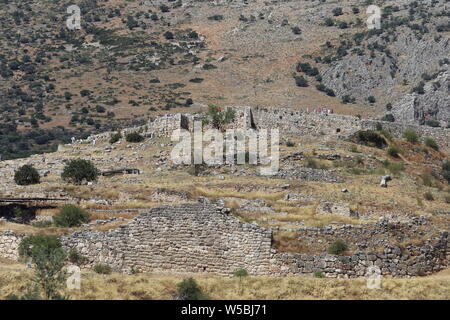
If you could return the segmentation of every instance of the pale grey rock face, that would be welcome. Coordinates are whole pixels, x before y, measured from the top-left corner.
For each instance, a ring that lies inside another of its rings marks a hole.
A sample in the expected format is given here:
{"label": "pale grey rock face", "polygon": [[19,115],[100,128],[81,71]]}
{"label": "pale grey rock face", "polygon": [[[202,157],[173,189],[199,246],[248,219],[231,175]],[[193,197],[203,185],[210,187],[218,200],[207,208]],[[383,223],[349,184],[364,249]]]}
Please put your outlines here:
{"label": "pale grey rock face", "polygon": [[393,106],[392,113],[396,121],[406,123],[424,124],[427,119],[433,119],[439,121],[442,127],[447,126],[450,119],[450,73],[447,72],[442,73],[433,80],[426,83],[424,87],[424,94],[413,93],[407,95],[396,104]]}
{"label": "pale grey rock face", "polygon": [[[449,58],[450,46],[450,39],[444,35],[437,39],[432,31],[419,38],[409,27],[400,27],[395,33],[394,37],[387,43],[386,48],[390,51],[382,50],[374,50],[372,55],[366,53],[362,55],[351,53],[329,66],[324,66],[322,72],[323,84],[329,88],[333,89],[337,96],[349,95],[362,103],[366,103],[369,96],[374,96],[380,104],[390,103],[394,105],[393,115],[397,121],[422,124],[426,116],[445,122],[449,119],[450,112],[448,83],[450,66],[443,61]],[[422,95],[414,94],[409,94],[410,88],[417,86],[422,81],[426,82],[425,89],[426,93]],[[382,35],[370,37],[366,45],[383,44]],[[441,72],[438,78],[430,80],[423,80],[422,76],[426,74],[431,76]]]}

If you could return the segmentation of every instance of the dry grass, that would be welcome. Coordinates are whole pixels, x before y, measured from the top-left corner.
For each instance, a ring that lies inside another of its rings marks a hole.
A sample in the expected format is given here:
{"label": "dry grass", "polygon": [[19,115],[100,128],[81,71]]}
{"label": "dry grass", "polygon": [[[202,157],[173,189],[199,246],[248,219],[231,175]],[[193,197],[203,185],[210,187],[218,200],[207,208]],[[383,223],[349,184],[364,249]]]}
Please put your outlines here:
{"label": "dry grass", "polygon": [[93,228],[94,230],[104,232],[114,229],[118,228],[120,226],[125,224],[129,222],[130,221],[116,221],[102,225],[98,225]]}
{"label": "dry grass", "polygon": [[[172,299],[176,291],[176,285],[185,277],[192,276],[196,279],[203,290],[213,299],[242,299],[246,300],[257,299],[357,299],[439,299],[446,300],[450,299],[450,269],[433,276],[404,279],[382,278],[382,290],[371,290],[366,287],[366,279],[322,279],[303,277],[249,277],[244,280],[243,291],[239,292],[239,280],[235,278],[206,275],[176,275],[144,274],[126,275],[114,273],[110,275],[100,275],[90,271],[82,271],[81,290],[68,291],[72,299]],[[10,294],[21,294],[25,292],[32,272],[21,266],[10,264],[2,264],[0,268],[0,298],[4,299]]]}
{"label": "dry grass", "polygon": [[292,231],[292,232],[283,231],[281,232],[277,232],[273,234],[273,242],[272,246],[279,252],[302,253],[309,253],[308,248],[303,245],[299,240],[299,236],[296,232]]}
{"label": "dry grass", "polygon": [[306,206],[298,207],[280,206],[276,206],[276,210],[280,212],[288,212],[284,215],[269,215],[268,218],[276,219],[282,222],[298,222],[303,221],[306,226],[319,227],[323,226],[328,225],[332,222],[337,222],[347,224],[352,224],[354,225],[363,223],[367,223],[370,221],[368,220],[363,221],[344,216],[334,215],[316,214],[316,209],[317,205],[310,205]]}
{"label": "dry grass", "polygon": [[19,234],[36,234],[57,235],[61,235],[69,233],[69,229],[64,228],[52,227],[48,227],[42,228],[34,227],[30,225],[14,223],[10,222],[5,222],[0,224],[0,232],[7,230],[10,230],[15,232]]}
{"label": "dry grass", "polygon": [[258,199],[268,201],[274,201],[285,198],[285,192],[273,193],[269,193],[256,191],[252,192],[239,192],[232,189],[207,189],[203,187],[197,187],[191,191],[191,196],[194,197],[202,196],[214,198],[227,197],[231,197],[240,198],[248,200],[254,200]]}

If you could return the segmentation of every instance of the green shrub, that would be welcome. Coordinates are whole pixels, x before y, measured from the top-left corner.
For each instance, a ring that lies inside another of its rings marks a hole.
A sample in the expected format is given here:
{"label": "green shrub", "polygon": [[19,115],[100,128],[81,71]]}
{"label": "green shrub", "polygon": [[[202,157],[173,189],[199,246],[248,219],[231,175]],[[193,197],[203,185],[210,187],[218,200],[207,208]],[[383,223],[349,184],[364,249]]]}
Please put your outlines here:
{"label": "green shrub", "polygon": [[248,273],[246,269],[241,268],[234,271],[233,274],[234,276],[239,278],[239,292],[242,292],[242,280],[243,278],[248,276]]}
{"label": "green shrub", "polygon": [[347,244],[342,240],[336,240],[330,245],[328,249],[328,253],[338,255],[346,251],[348,248]]}
{"label": "green shrub", "polygon": [[63,227],[74,227],[79,226],[83,223],[87,223],[90,219],[90,215],[80,208],[72,204],[68,204],[63,206],[57,214],[52,217],[56,226]]}
{"label": "green shrub", "polygon": [[86,260],[86,258],[79,253],[77,249],[73,248],[69,250],[68,256],[68,260],[73,264],[79,265],[83,264]]}
{"label": "green shrub", "polygon": [[421,277],[426,276],[426,273],[423,269],[419,268],[418,270],[417,268],[416,275]]}
{"label": "green shrub", "polygon": [[433,186],[433,182],[434,178],[429,174],[423,174],[421,177],[423,185],[426,186],[431,187]]}
{"label": "green shrub", "polygon": [[166,38],[164,39],[170,40],[174,39],[174,34],[172,32],[168,31],[167,31],[162,35]]}
{"label": "green shrub", "polygon": [[442,166],[442,170],[445,171],[450,171],[450,161],[448,160],[447,160],[443,162]]}
{"label": "green shrub", "polygon": [[325,274],[322,272],[315,272],[314,275],[315,278],[325,278]]}
{"label": "green shrub", "polygon": [[206,70],[210,70],[218,68],[216,66],[212,64],[207,63],[203,65],[202,69]]}
{"label": "green shrub", "polygon": [[224,111],[217,107],[212,105],[208,105],[208,110],[203,116],[202,121],[204,125],[210,124],[215,128],[219,130],[223,130],[224,129],[225,125],[229,124],[233,122],[235,118],[235,110],[228,108]]}
{"label": "green shrub", "polygon": [[381,135],[374,131],[369,130],[367,131],[358,131],[357,136],[357,137],[360,142],[365,144],[369,146],[373,146],[379,148],[383,148],[387,145],[386,141]]}
{"label": "green shrub", "polygon": [[442,169],[442,173],[443,177],[447,180],[448,183],[450,183],[450,161],[448,160],[447,160],[443,162]]}
{"label": "green shrub", "polygon": [[40,176],[36,169],[31,165],[25,165],[21,167],[15,172],[14,179],[14,181],[19,185],[26,185],[39,184],[40,182]]}
{"label": "green shrub", "polygon": [[295,145],[295,143],[289,140],[286,142],[286,146],[289,147],[294,147]]}
{"label": "green shrub", "polygon": [[428,192],[424,193],[424,199],[428,201],[434,201],[434,197],[432,193],[431,192]]}
{"label": "green shrub", "polygon": [[403,134],[403,136],[408,142],[413,143],[417,143],[418,139],[419,138],[417,133],[414,130],[410,129],[406,129]]}
{"label": "green shrub", "polygon": [[126,135],[126,140],[127,142],[136,143],[144,141],[144,137],[138,133],[134,132]]}
{"label": "green shrub", "polygon": [[43,300],[43,299],[40,294],[39,288],[37,285],[33,285],[35,286],[28,287],[24,295],[19,296],[15,294],[11,294],[6,297],[6,300]]}
{"label": "green shrub", "polygon": [[30,235],[23,238],[20,243],[18,249],[19,256],[24,259],[30,258],[34,259],[38,252],[43,250],[48,253],[53,252],[54,250],[62,248],[62,245],[58,237],[53,235],[45,235],[39,234],[37,235]]}
{"label": "green shrub", "polygon": [[435,150],[438,150],[439,148],[436,142],[433,138],[429,137],[426,137],[424,141],[425,145]]}
{"label": "green shrub", "polygon": [[177,294],[179,299],[182,300],[206,300],[207,296],[203,293],[201,289],[197,283],[193,278],[189,278],[185,279],[177,285]]}
{"label": "green shrub", "polygon": [[397,147],[392,145],[387,148],[387,154],[393,157],[398,157],[399,153],[400,153],[400,149]]}
{"label": "green shrub", "polygon": [[339,22],[338,27],[341,29],[347,29],[348,27],[348,23],[344,21],[340,21],[342,22]]}
{"label": "green shrub", "polygon": [[341,7],[337,7],[333,9],[332,12],[334,16],[339,16],[343,14],[343,11]]}
{"label": "green shrub", "polygon": [[67,182],[72,183],[79,185],[84,181],[96,181],[99,173],[98,169],[94,165],[91,161],[79,159],[74,159],[76,160],[72,160],[65,166],[61,175],[62,179]]}
{"label": "green shrub", "polygon": [[317,160],[316,160],[312,158],[308,158],[306,163],[306,167],[314,169],[318,169],[320,166]]}
{"label": "green shrub", "polygon": [[307,79],[302,76],[294,76],[295,82],[297,86],[302,87],[307,87],[309,86],[308,83]]}
{"label": "green shrub", "polygon": [[112,272],[112,268],[110,266],[102,264],[98,264],[94,266],[94,271],[99,274],[111,274]]}
{"label": "green shrub", "polygon": [[31,223],[32,226],[38,228],[45,228],[50,227],[52,226],[52,222],[47,220],[44,220],[40,221],[36,221]]}
{"label": "green shrub", "polygon": [[334,22],[332,18],[326,18],[324,22],[325,25],[331,27],[332,25],[333,27],[335,23]]}
{"label": "green shrub", "polygon": [[425,121],[425,123],[427,126],[434,127],[440,127],[440,122],[434,119],[429,119]]}
{"label": "green shrub", "polygon": [[383,166],[391,173],[397,175],[402,171],[404,170],[404,164],[400,162],[393,162],[393,163],[387,160],[386,160],[383,162]]}
{"label": "green shrub", "polygon": [[295,26],[291,28],[292,32],[297,35],[301,34],[301,29],[297,26]]}
{"label": "green shrub", "polygon": [[120,132],[116,132],[118,133],[113,134],[110,139],[109,142],[111,144],[113,144],[117,142],[122,138],[122,134]]}
{"label": "green shrub", "polygon": [[64,296],[60,293],[66,286],[67,274],[64,268],[66,264],[67,257],[65,251],[61,248],[54,248],[50,250],[49,249],[41,246],[32,249],[33,255],[32,259],[34,264],[34,275],[33,280],[39,288],[40,288],[44,298],[50,300],[57,300],[66,299],[69,297]]}

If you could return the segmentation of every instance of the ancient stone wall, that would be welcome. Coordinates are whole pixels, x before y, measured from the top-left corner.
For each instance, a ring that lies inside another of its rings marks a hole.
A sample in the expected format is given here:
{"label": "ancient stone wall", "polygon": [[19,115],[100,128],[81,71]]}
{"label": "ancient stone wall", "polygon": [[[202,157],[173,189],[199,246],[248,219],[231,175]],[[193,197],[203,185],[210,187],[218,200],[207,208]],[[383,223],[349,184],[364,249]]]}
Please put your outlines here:
{"label": "ancient stone wall", "polygon": [[360,119],[356,117],[333,114],[326,114],[309,113],[303,110],[295,110],[279,108],[251,108],[253,122],[257,129],[265,129],[278,128],[281,132],[297,134],[301,136],[310,136],[329,135],[338,137],[341,136],[347,136],[359,130],[361,123]]}
{"label": "ancient stone wall", "polygon": [[212,205],[194,204],[185,204],[176,206],[164,206],[152,209],[139,215],[128,224],[116,229],[104,232],[77,231],[69,237],[63,238],[63,243],[68,247],[75,248],[82,254],[88,257],[91,265],[102,263],[110,265],[116,270],[125,271],[135,268],[144,271],[188,272],[208,272],[220,274],[229,274],[239,268],[246,268],[251,274],[267,274],[270,261],[271,235],[270,231],[253,224],[243,224],[231,216],[226,209],[219,209]]}
{"label": "ancient stone wall", "polygon": [[[212,204],[191,203],[172,206],[161,206],[142,213],[126,224],[106,232],[83,230],[74,232],[68,236],[62,237],[62,242],[66,249],[75,248],[89,261],[85,266],[91,268],[97,264],[106,264],[121,272],[129,272],[132,268],[147,272],[178,272],[209,273],[229,275],[236,269],[245,268],[253,275],[285,276],[290,275],[312,275],[316,272],[323,272],[326,277],[357,277],[365,275],[369,266],[378,266],[384,275],[402,276],[434,273],[449,265],[450,256],[449,233],[443,232],[419,246],[412,247],[405,251],[398,247],[390,244],[382,244],[384,249],[377,251],[355,250],[352,255],[310,254],[283,253],[271,248],[272,232],[255,224],[241,223],[228,210]],[[17,259],[17,247],[22,237],[8,231],[0,234],[0,257]],[[340,230],[333,236],[341,236],[344,231]]]}
{"label": "ancient stone wall", "polygon": [[234,127],[246,128],[267,129],[278,128],[280,132],[287,133],[296,134],[300,136],[333,136],[337,138],[346,138],[354,134],[360,130],[376,130],[379,125],[384,129],[388,131],[396,138],[401,138],[405,130],[409,128],[417,132],[423,138],[430,137],[434,139],[443,151],[450,152],[450,129],[446,128],[434,128],[428,126],[402,123],[371,120],[362,120],[357,117],[345,115],[312,113],[302,110],[294,110],[281,108],[239,107],[232,107],[236,112],[236,119]]}
{"label": "ancient stone wall", "polygon": [[0,258],[2,258],[10,260],[17,260],[19,256],[18,255],[18,247],[20,242],[23,237],[23,236],[17,234],[11,231],[7,230],[6,231],[0,232]]}
{"label": "ancient stone wall", "polygon": [[450,129],[446,128],[436,128],[423,125],[406,124],[402,123],[370,120],[361,120],[361,128],[364,130],[376,130],[377,126],[381,125],[383,129],[391,133],[392,136],[396,138],[401,138],[405,130],[408,129],[414,130],[420,137],[422,141],[426,138],[429,137],[433,138],[437,143],[440,149],[447,152],[450,152]]}
{"label": "ancient stone wall", "polygon": [[[450,152],[450,129],[444,128],[436,128],[420,125],[372,120],[362,120],[357,117],[346,115],[313,113],[302,110],[295,110],[284,108],[269,108],[242,106],[228,107],[235,110],[235,121],[227,128],[251,129],[270,129],[277,128],[283,133],[295,134],[301,136],[330,136],[338,138],[346,138],[361,130],[376,130],[379,124],[397,138],[402,138],[404,131],[408,128],[415,130],[422,138],[433,137],[443,151]],[[201,116],[197,114],[179,114],[162,115],[148,121],[146,126],[122,129],[122,133],[140,132],[147,137],[170,137],[175,129],[182,129],[193,130],[194,121],[201,121]],[[88,143],[94,140],[104,140],[109,139],[113,132],[107,132],[91,136],[87,139],[80,143]]]}
{"label": "ancient stone wall", "polygon": [[148,136],[165,136],[170,137],[175,129],[188,129],[189,124],[188,121],[188,116],[183,114],[177,113],[179,114],[168,114],[159,116],[153,120],[150,120],[147,125],[147,129],[145,133]]}

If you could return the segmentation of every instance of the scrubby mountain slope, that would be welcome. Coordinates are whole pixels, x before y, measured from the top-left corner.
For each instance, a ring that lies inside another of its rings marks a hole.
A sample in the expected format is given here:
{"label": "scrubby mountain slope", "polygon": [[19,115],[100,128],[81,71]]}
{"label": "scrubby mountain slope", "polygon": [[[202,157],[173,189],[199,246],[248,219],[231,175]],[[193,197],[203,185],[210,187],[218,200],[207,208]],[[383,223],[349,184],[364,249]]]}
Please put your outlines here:
{"label": "scrubby mountain slope", "polygon": [[[416,87],[418,93],[415,122],[424,122],[422,115],[427,114],[445,124],[448,118],[448,79],[442,83],[440,90],[421,95],[421,80],[424,86],[449,68],[449,4],[446,0],[420,1],[262,1],[258,0],[240,1],[134,1],[112,0],[57,1],[43,0],[38,3],[14,0],[1,0],[0,73],[0,153],[9,158],[51,149],[61,140],[66,141],[73,135],[79,136],[145,121],[148,117],[168,111],[196,111],[207,104],[226,105],[252,105],[299,108],[328,107],[338,112],[368,116],[383,116],[387,104],[395,105],[394,118],[398,103]],[[371,4],[379,5],[382,10],[382,30],[368,31],[366,9]],[[77,4],[81,9],[81,30],[67,30],[67,6]],[[306,72],[297,66],[299,62],[308,63],[313,71]],[[430,107],[425,101],[434,101]]]}

